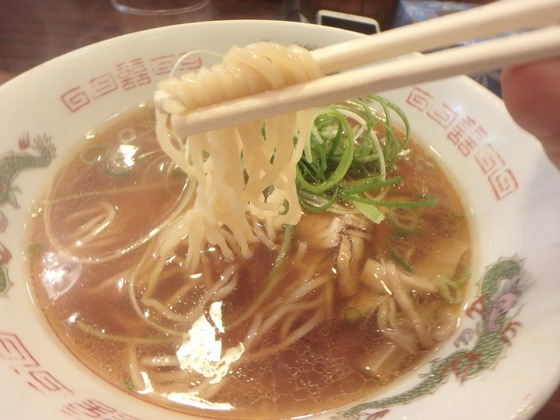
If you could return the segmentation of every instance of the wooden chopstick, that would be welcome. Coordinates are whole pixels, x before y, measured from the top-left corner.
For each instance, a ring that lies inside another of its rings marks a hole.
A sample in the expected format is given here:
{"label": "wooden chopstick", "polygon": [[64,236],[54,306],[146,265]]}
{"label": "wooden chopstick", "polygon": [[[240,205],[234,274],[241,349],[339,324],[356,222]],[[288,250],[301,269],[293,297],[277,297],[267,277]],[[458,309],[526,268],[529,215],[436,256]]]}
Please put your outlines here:
{"label": "wooden chopstick", "polygon": [[[365,91],[371,93],[459,75],[485,71],[494,68],[542,59],[560,54],[560,25],[553,25],[546,28],[527,31],[509,36],[421,55],[415,54],[307,82],[198,109],[188,113],[171,115],[171,124],[176,134],[182,137],[200,132],[265,118],[363,95]],[[313,53],[322,70],[327,73],[361,65],[376,60],[415,51],[435,48],[462,40],[498,33],[508,30],[537,27],[560,20],[560,0],[504,0],[467,11],[355,40],[318,50]],[[382,42],[377,43],[382,34]],[[159,99],[156,91],[156,104]]]}
{"label": "wooden chopstick", "polygon": [[560,22],[560,0],[501,0],[482,6],[424,21],[379,33],[371,37],[365,37],[329,46],[312,51],[312,55],[324,74],[328,74],[389,58],[413,52],[421,52],[451,46],[458,42],[491,36],[509,31],[536,28],[546,26]]}
{"label": "wooden chopstick", "polygon": [[234,100],[195,110],[185,115],[171,115],[171,124],[176,134],[182,137],[200,132],[266,118],[302,109],[314,107],[354,97],[363,96],[364,92],[374,93],[395,88],[441,79],[452,76],[485,71],[494,68],[542,59],[560,54],[560,25],[463,47],[449,49],[425,55],[417,55],[369,67],[332,75],[309,82]]}

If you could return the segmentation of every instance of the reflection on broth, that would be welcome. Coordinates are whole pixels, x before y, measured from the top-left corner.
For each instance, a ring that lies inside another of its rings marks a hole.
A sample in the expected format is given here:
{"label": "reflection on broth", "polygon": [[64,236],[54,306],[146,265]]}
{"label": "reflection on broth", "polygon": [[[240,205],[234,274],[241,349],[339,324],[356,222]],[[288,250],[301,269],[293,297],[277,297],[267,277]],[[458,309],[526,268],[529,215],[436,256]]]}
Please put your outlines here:
{"label": "reflection on broth", "polygon": [[[59,172],[37,208],[29,230],[31,286],[37,306],[41,308],[57,336],[80,361],[111,384],[142,399],[190,413],[227,418],[282,418],[326,411],[375,392],[410,371],[454,332],[469,271],[471,250],[468,221],[459,197],[436,159],[395,125],[387,125],[385,115],[368,128],[390,156],[385,161],[385,176],[379,177],[373,151],[359,147],[373,136],[362,132],[349,112],[359,115],[372,98],[365,102],[349,102],[339,109],[316,113],[312,136],[321,135],[322,140],[311,145],[298,166],[299,223],[277,225],[243,209],[244,220],[251,230],[245,245],[225,236],[231,255],[209,237],[194,258],[187,258],[190,244],[182,229],[185,213],[194,208],[200,182],[187,175],[159,146],[154,134],[154,109],[148,106],[127,112],[101,129]],[[349,135],[348,129],[356,132],[353,164],[348,167],[344,178],[327,188],[317,188],[336,171],[346,148],[336,137]],[[319,144],[330,153],[319,159]],[[259,193],[274,196],[271,190]]]}

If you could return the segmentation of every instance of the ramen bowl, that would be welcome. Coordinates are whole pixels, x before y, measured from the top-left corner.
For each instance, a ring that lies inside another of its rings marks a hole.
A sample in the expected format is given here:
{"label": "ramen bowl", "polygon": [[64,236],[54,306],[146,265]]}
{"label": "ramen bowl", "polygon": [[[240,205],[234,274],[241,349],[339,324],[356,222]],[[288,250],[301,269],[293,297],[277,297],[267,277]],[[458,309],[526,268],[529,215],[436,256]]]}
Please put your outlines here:
{"label": "ramen bowl", "polygon": [[[454,334],[417,368],[381,392],[321,414],[316,418],[461,419],[531,418],[553,392],[560,381],[560,285],[556,275],[560,259],[560,177],[535,138],[518,128],[508,115],[501,100],[465,76],[380,93],[403,109],[410,121],[413,134],[439,157],[458,189],[470,213],[475,252],[471,278],[460,322]],[[191,50],[226,51],[233,44],[244,45],[263,40],[315,48],[357,37],[355,33],[331,28],[290,22],[256,21],[220,21],[166,27],[131,34],[92,45],[40,65],[0,87],[0,107],[3,111],[0,152],[0,396],[3,418],[93,418],[116,419],[191,418],[184,414],[146,402],[113,387],[88,370],[58,341],[29,295],[27,280],[25,231],[35,202],[45,190],[49,178],[82,144],[91,132],[117,113],[151,99],[157,83],[168,75],[179,58]],[[190,56],[180,62],[179,71],[190,71],[205,64],[201,56]]]}

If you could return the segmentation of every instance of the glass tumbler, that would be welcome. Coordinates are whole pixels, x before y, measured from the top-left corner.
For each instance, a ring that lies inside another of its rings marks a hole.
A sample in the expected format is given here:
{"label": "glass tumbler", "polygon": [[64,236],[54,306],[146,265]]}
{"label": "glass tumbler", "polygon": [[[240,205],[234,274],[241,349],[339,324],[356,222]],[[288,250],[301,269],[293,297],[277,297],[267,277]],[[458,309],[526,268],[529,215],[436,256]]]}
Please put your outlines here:
{"label": "glass tumbler", "polygon": [[120,13],[121,29],[125,32],[130,32],[157,27],[183,23],[207,20],[211,20],[211,0],[111,0],[113,7]]}

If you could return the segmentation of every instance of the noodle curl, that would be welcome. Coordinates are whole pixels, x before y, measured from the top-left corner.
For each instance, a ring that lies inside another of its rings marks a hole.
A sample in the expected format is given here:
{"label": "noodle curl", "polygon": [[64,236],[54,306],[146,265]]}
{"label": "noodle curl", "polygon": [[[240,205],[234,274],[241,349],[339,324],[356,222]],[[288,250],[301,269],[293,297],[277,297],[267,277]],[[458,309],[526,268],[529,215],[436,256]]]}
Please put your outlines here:
{"label": "noodle curl", "polygon": [[[170,115],[183,115],[196,108],[289,85],[308,81],[321,76],[321,71],[307,50],[295,45],[288,47],[272,43],[260,42],[244,48],[234,47],[224,57],[220,64],[178,77],[171,77],[159,84],[160,90],[169,94],[156,111],[156,133],[160,146],[173,160],[175,164],[197,183],[195,203],[191,209],[170,225],[169,238],[187,238],[188,246],[186,261],[193,271],[198,267],[200,252],[207,246],[218,246],[225,258],[231,259],[237,250],[247,259],[251,256],[250,244],[258,240],[249,215],[264,223],[271,240],[275,240],[275,232],[284,224],[296,225],[302,217],[296,187],[296,166],[301,157],[312,121],[313,111],[307,110],[275,117],[265,120],[207,132],[180,139],[173,133],[170,121]],[[166,243],[167,234],[163,231],[161,243]],[[225,147],[229,153],[222,153]]]}

